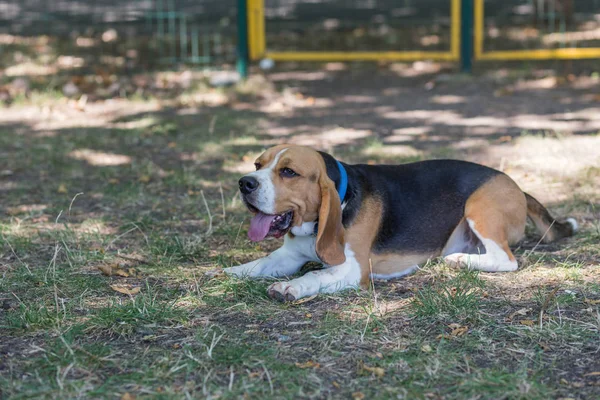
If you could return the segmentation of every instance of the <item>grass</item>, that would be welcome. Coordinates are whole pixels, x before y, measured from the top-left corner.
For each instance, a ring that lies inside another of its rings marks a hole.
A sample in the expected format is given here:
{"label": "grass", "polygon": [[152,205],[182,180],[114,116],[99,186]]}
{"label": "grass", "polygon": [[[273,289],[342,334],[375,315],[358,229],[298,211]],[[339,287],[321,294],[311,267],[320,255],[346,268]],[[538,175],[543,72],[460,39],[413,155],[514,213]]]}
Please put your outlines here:
{"label": "grass", "polygon": [[448,320],[457,318],[467,320],[477,317],[481,300],[481,293],[486,283],[479,278],[479,272],[475,271],[463,270],[449,280],[432,285],[418,290],[412,303],[414,317],[421,318],[434,317],[439,320]]}
{"label": "grass", "polygon": [[[514,250],[522,267],[516,274],[489,274],[453,269],[436,260],[405,279],[387,283],[375,282],[373,289],[321,296],[301,304],[278,304],[267,297],[268,280],[235,280],[214,271],[268,254],[280,244],[274,240],[252,245],[246,238],[247,215],[237,198],[237,177],[274,138],[263,133],[266,115],[251,107],[201,107],[165,102],[126,100],[115,110],[72,111],[58,99],[57,112],[44,117],[19,118],[20,112],[48,101],[38,97],[6,110],[14,122],[0,124],[0,156],[7,161],[0,188],[0,398],[120,398],[128,393],[139,398],[326,398],[385,399],[389,398],[500,399],[594,398],[598,392],[597,344],[600,339],[597,166],[589,166],[566,178],[562,201],[551,205],[553,213],[576,215],[582,223],[579,236],[555,245],[537,244],[536,237],[529,237]],[[462,157],[450,147],[422,148],[418,155],[389,152],[382,138],[370,137],[335,146],[335,155],[350,162],[401,162],[430,157]],[[245,105],[260,101],[246,92]],[[514,170],[517,177],[536,171]],[[537,144],[555,137],[534,137]],[[114,274],[107,276],[99,270],[109,268]]]}

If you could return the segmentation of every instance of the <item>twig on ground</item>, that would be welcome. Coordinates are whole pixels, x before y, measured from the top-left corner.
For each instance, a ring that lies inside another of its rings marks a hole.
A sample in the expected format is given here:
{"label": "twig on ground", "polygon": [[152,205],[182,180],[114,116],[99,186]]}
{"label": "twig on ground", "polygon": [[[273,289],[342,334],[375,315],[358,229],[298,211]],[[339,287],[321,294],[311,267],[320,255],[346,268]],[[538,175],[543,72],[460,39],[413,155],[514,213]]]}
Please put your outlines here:
{"label": "twig on ground", "polygon": [[271,395],[272,394],[274,393],[274,389],[270,374],[269,373],[266,367],[262,361],[259,361],[259,362],[263,368],[264,371],[267,377],[269,383]]}
{"label": "twig on ground", "polygon": [[141,264],[149,264],[149,261],[145,259],[140,259],[135,257],[127,256],[117,253],[116,256],[123,259],[140,263]]}
{"label": "twig on ground", "polygon": [[224,221],[226,217],[226,211],[225,207],[224,194],[222,186],[220,182],[219,183],[219,187],[221,198],[222,204],[223,216]]}
{"label": "twig on ground", "polygon": [[235,238],[233,244],[230,248],[236,245],[239,235],[241,231],[242,226],[245,220],[246,219],[242,219],[242,221],[241,221]]}
{"label": "twig on ground", "polygon": [[2,240],[7,244],[10,249],[12,253],[15,257],[26,269],[31,276],[32,274],[32,272],[26,263],[25,264],[17,254],[11,244],[8,240],[3,234],[2,236]]}
{"label": "twig on ground", "polygon": [[372,288],[373,296],[374,306],[377,311],[381,311],[379,309],[378,301],[378,297],[377,293],[375,289],[374,282],[372,265],[372,261],[370,257],[369,259],[370,275],[371,290]]}
{"label": "twig on ground", "polygon": [[543,326],[543,315],[545,311],[550,303],[550,302],[555,296],[560,287],[556,287],[547,297],[542,306],[540,310],[539,319],[539,325],[541,329]]}
{"label": "twig on ground", "polygon": [[72,199],[69,206],[68,213],[69,217],[71,214],[71,212],[72,206],[77,197],[84,194],[84,192],[80,192],[76,194]]}
{"label": "twig on ground", "polygon": [[57,216],[55,220],[55,224],[58,224],[59,219],[62,214],[63,210],[61,210]]}
{"label": "twig on ground", "polygon": [[123,233],[119,235],[114,239],[105,247],[105,251],[109,249],[114,243],[123,237],[135,230],[139,230],[140,232],[143,236],[147,245],[149,246],[149,241],[147,236],[136,224],[132,222],[131,224],[134,227],[130,229]]}
{"label": "twig on ground", "polygon": [[218,116],[214,115],[216,116],[213,116],[210,122],[209,127],[209,135],[213,135],[217,119],[218,119]]}
{"label": "twig on ground", "polygon": [[554,220],[533,248],[526,253],[528,254],[524,254],[523,257],[526,258],[534,252],[544,239],[547,234],[550,230],[556,221]]}
{"label": "twig on ground", "polygon": [[228,390],[231,391],[232,391],[233,384],[235,375],[233,368],[233,366],[230,366],[230,378],[228,386]]}
{"label": "twig on ground", "polygon": [[211,213],[206,199],[204,194],[202,190],[201,189],[200,193],[202,197],[204,204],[208,214],[209,220],[209,226],[206,232],[206,235],[209,236],[212,232],[213,229],[212,224],[213,218]]}

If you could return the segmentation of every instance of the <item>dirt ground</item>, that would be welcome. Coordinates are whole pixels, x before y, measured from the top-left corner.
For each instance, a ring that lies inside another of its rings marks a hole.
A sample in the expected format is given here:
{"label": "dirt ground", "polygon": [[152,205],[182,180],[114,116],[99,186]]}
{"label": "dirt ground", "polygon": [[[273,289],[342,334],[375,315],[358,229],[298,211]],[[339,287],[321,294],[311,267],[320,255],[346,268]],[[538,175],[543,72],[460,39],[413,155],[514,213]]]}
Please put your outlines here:
{"label": "dirt ground", "polygon": [[[254,74],[248,82],[225,88],[209,87],[219,73],[174,72],[143,77],[149,90],[122,98],[100,99],[31,89],[0,111],[0,398],[370,398],[591,399],[600,396],[600,135],[600,75],[592,70],[566,74],[539,68],[498,68],[463,76],[433,62],[379,66],[332,64],[282,68]],[[407,279],[375,283],[373,290],[321,296],[292,304],[274,303],[264,292],[270,281],[241,281],[218,274],[220,269],[262,256],[280,245],[276,239],[253,245],[246,238],[248,215],[237,198],[237,180],[267,146],[287,142],[305,144],[327,151],[347,162],[396,163],[433,158],[456,158],[476,161],[504,171],[557,215],[577,218],[581,231],[574,237],[549,245],[540,243],[532,228],[515,250],[521,268],[515,273],[495,274],[460,271],[433,260]]]}

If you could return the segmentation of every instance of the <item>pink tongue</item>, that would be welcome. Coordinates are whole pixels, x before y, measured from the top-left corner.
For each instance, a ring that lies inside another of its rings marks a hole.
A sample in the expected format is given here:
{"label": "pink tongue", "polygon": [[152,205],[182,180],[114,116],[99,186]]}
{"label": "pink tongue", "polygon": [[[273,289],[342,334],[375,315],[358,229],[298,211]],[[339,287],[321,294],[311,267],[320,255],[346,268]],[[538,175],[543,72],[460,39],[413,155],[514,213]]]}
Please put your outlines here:
{"label": "pink tongue", "polygon": [[250,227],[248,233],[250,240],[257,242],[263,240],[267,235],[269,231],[271,223],[275,219],[276,215],[269,215],[259,212],[252,219],[250,223]]}

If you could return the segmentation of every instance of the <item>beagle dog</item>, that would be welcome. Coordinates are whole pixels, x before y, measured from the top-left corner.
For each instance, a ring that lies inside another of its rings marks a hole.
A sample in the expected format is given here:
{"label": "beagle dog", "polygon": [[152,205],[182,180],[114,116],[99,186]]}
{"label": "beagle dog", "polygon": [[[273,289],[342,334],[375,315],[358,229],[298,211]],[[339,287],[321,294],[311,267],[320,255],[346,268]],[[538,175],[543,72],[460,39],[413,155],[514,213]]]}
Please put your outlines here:
{"label": "beagle dog", "polygon": [[280,301],[291,301],[320,293],[330,293],[349,288],[367,287],[371,278],[384,279],[396,278],[412,273],[421,263],[440,255],[449,263],[489,272],[516,271],[518,264],[509,247],[523,238],[527,216],[531,219],[546,242],[573,235],[577,228],[576,220],[570,218],[565,221],[555,220],[544,206],[531,196],[523,192],[514,181],[502,172],[478,164],[455,160],[432,160],[399,165],[351,165],[340,162],[330,155],[307,147],[292,145],[279,145],[265,151],[255,162],[256,170],[238,180],[243,201],[253,215],[248,232],[251,241],[260,241],[269,236],[279,238],[284,236],[283,246],[264,258],[226,269],[226,273],[240,277],[287,277],[297,273],[306,262],[313,261],[324,263],[324,269],[309,272],[299,278],[274,283],[268,289],[269,296]]}

